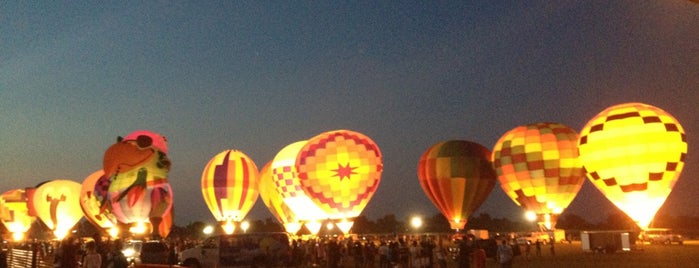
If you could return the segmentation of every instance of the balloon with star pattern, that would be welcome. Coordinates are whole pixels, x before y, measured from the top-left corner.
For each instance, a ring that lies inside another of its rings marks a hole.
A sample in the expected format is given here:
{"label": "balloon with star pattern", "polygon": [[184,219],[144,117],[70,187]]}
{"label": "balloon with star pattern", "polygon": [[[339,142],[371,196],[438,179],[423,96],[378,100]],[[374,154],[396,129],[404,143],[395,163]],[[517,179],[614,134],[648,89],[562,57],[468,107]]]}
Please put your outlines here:
{"label": "balloon with star pattern", "polygon": [[336,130],[322,133],[310,139],[299,152],[295,163],[301,185],[305,192],[314,202],[317,206],[323,210],[329,219],[349,219],[358,216],[369,202],[379,185],[383,169],[382,154],[377,144],[364,134],[349,130]]}

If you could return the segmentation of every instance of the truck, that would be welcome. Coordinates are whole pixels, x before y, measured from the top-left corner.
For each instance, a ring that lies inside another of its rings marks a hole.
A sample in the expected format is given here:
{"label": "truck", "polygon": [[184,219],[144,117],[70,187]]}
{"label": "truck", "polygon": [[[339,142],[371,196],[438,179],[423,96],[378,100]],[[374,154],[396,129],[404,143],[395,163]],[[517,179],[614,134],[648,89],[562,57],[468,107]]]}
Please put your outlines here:
{"label": "truck", "polygon": [[242,267],[285,267],[289,260],[290,236],[286,233],[245,233],[247,234],[219,235],[207,238],[202,244],[190,249],[182,250],[178,255],[179,263],[181,266],[198,268],[207,267],[227,268]]}
{"label": "truck", "polygon": [[631,251],[632,247],[635,243],[635,237],[631,231],[621,230],[617,230],[613,231],[582,231],[580,236],[583,251],[598,253],[613,253],[620,250],[623,251]]}

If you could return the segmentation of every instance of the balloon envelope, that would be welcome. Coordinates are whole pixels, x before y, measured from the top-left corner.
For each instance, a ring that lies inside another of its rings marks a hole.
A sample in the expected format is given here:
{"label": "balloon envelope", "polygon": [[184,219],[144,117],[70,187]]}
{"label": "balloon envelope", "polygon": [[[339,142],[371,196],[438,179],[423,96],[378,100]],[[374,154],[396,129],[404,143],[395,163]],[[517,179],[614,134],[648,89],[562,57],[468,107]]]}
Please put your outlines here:
{"label": "balloon envelope", "polygon": [[271,170],[271,161],[265,165],[260,172],[259,181],[259,186],[260,198],[275,218],[286,228],[287,232],[294,234],[299,230],[295,228],[289,229],[291,226],[300,228],[300,224],[293,211],[285,204],[281,194],[277,191]]}
{"label": "balloon envelope", "polygon": [[474,142],[458,140],[451,140],[437,143],[426,150],[420,159],[418,165],[418,175],[419,181],[426,195],[447,219],[453,229],[463,229],[470,215],[483,203],[494,187],[496,180],[496,176],[490,161],[490,151],[485,147]]}
{"label": "balloon envelope", "polygon": [[556,123],[536,123],[517,127],[505,133],[498,141],[493,150],[493,163],[503,190],[516,204],[527,210],[539,214],[539,224],[547,229],[552,229],[555,225],[555,220],[568,206],[576,196],[585,180],[584,172],[578,158],[577,144],[578,134],[572,128]]}
{"label": "balloon envelope", "polygon": [[665,201],[677,181],[684,166],[687,152],[686,135],[681,125],[673,116],[659,108],[641,103],[626,103],[607,108],[591,119],[582,130],[579,142],[580,158],[589,179],[609,200],[633,219],[642,228],[647,228],[655,214]]}
{"label": "balloon envelope", "polygon": [[317,221],[327,218],[325,212],[319,208],[311,198],[306,194],[300,181],[296,167],[296,160],[299,152],[307,143],[307,141],[299,141],[286,146],[276,154],[271,164],[271,170],[273,182],[276,190],[281,197],[283,201],[292,211],[296,218],[301,221]]}
{"label": "balloon envelope", "polygon": [[242,221],[254,204],[259,196],[258,185],[258,177],[259,175],[257,167],[250,157],[240,151],[234,150],[225,150],[212,158],[206,166],[203,172],[201,180],[201,187],[204,200],[215,218],[218,222]]}
{"label": "balloon envelope", "polygon": [[360,133],[348,130],[337,130],[323,133],[310,139],[299,152],[295,163],[300,181],[305,193],[312,199],[317,206],[323,210],[329,219],[346,219],[358,216],[370,200],[379,185],[383,169],[382,156],[377,144],[368,137]]}
{"label": "balloon envelope", "polygon": [[14,190],[11,190],[4,193],[0,196],[0,220],[11,233],[15,236],[15,240],[19,240],[28,231],[35,219],[35,217],[29,215],[28,201],[28,195],[24,189],[18,189]]}
{"label": "balloon envelope", "polygon": [[37,188],[33,196],[32,205],[36,211],[38,217],[54,234],[59,239],[63,239],[80,219],[83,215],[79,200],[81,185],[80,183],[68,180],[53,180],[42,184]]}
{"label": "balloon envelope", "polygon": [[94,225],[103,229],[115,228],[116,218],[110,211],[103,209],[101,197],[95,194],[95,186],[100,179],[104,179],[104,172],[100,170],[91,174],[85,178],[81,185],[80,202],[81,207],[86,218]]}

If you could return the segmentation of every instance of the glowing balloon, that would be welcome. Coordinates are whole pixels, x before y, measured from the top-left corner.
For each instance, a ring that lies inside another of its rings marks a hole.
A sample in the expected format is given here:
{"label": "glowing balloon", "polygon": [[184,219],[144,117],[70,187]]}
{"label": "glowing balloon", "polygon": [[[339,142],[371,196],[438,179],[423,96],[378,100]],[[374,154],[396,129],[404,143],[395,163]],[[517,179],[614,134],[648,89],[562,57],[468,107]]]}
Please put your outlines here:
{"label": "glowing balloon", "polygon": [[4,193],[0,196],[0,220],[4,225],[8,231],[12,233],[15,241],[23,240],[24,235],[29,229],[36,218],[29,215],[28,198],[26,191],[23,189],[17,189],[15,190],[11,190]]}
{"label": "glowing balloon", "polygon": [[235,150],[225,150],[212,158],[208,163],[203,172],[201,180],[203,198],[216,220],[221,223],[226,233],[232,233],[234,230],[233,222],[238,222],[242,221],[254,204],[259,196],[258,185],[258,169],[254,162],[246,155],[242,152]]}
{"label": "glowing balloon", "polygon": [[470,215],[483,203],[494,187],[496,180],[495,172],[490,161],[490,152],[486,147],[473,142],[458,140],[451,140],[437,143],[425,151],[418,163],[418,175],[419,181],[426,195],[447,219],[452,229],[463,229]]}
{"label": "glowing balloon", "polygon": [[299,231],[301,226],[294,213],[284,202],[281,195],[276,188],[271,170],[271,161],[265,165],[260,172],[259,179],[259,186],[260,198],[272,214],[285,228],[288,233],[293,234]]}
{"label": "glowing balloon", "polygon": [[299,152],[295,164],[302,187],[307,195],[313,200],[315,204],[323,210],[328,218],[339,220],[353,218],[359,215],[368,203],[379,185],[383,169],[382,156],[377,144],[368,137],[360,133],[348,130],[337,130],[323,133],[310,139]]}
{"label": "glowing balloon", "polygon": [[37,187],[33,197],[31,206],[33,206],[39,219],[51,230],[58,239],[63,239],[83,216],[82,209],[80,205],[79,199],[81,188],[81,183],[68,180],[53,180],[44,183]]}
{"label": "glowing balloon", "polygon": [[518,205],[527,211],[534,212],[537,216],[537,221],[542,228],[550,230],[554,227],[558,217],[568,206],[573,200],[581,188],[585,180],[584,172],[578,157],[577,145],[578,135],[576,131],[564,125],[556,123],[536,123],[517,127],[507,132],[499,139],[494,148],[492,158],[503,191]]}
{"label": "glowing balloon", "polygon": [[121,223],[139,225],[151,225],[157,227],[162,218],[172,207],[172,190],[168,180],[168,174],[171,164],[169,159],[162,149],[168,150],[163,137],[151,132],[137,131],[119,139],[116,143],[109,147],[105,153],[103,163],[105,176],[110,179],[108,191],[109,209]]}
{"label": "glowing balloon", "polygon": [[325,212],[318,207],[304,191],[300,181],[296,167],[296,159],[300,150],[306,145],[307,141],[300,141],[288,145],[278,152],[272,161],[271,168],[272,176],[275,188],[285,204],[289,207],[299,221],[307,222],[323,220],[327,218]]}
{"label": "glowing balloon", "polygon": [[648,227],[658,209],[662,206],[677,181],[684,166],[687,153],[687,144],[686,135],[681,125],[673,116],[657,107],[640,103],[626,103],[607,108],[589,121],[582,130],[579,142],[580,159],[587,173],[588,179],[613,203],[644,229]]}
{"label": "glowing balloon", "polygon": [[95,194],[95,186],[99,180],[105,178],[103,170],[99,170],[91,174],[85,178],[81,186],[80,199],[80,204],[86,219],[96,226],[106,231],[107,230],[116,227],[115,224],[117,221],[115,216],[109,211],[105,209],[102,209],[102,201],[99,196]]}

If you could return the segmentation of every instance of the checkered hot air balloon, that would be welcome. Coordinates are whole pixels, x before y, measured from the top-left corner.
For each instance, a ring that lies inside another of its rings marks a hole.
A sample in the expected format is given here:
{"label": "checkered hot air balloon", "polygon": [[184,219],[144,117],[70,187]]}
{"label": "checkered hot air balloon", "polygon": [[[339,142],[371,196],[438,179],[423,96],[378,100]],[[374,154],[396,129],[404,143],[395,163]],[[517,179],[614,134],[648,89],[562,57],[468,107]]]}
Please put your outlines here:
{"label": "checkered hot air balloon", "polygon": [[590,181],[613,203],[644,229],[648,227],[658,209],[662,206],[677,181],[684,166],[688,148],[686,135],[680,123],[671,115],[662,109],[642,103],[626,103],[607,108],[587,122],[581,133],[579,144],[580,159]]}
{"label": "checkered hot air balloon", "polygon": [[259,187],[260,197],[273,216],[283,225],[288,233],[293,234],[299,231],[301,225],[293,211],[285,204],[281,194],[277,190],[274,181],[271,168],[272,160],[264,166],[260,172],[259,181]]}
{"label": "checkered hot air balloon", "polygon": [[495,172],[490,161],[490,151],[485,147],[474,142],[459,140],[450,140],[437,143],[426,150],[420,159],[418,165],[418,175],[419,181],[426,195],[447,219],[452,229],[463,229],[470,215],[483,203],[494,187],[496,180]]}
{"label": "checkered hot air balloon", "polygon": [[[311,138],[299,152],[295,164],[303,190],[326,215],[330,219],[350,219],[358,216],[368,203],[379,185],[383,169],[382,156],[378,146],[368,137],[360,133],[348,130],[337,130],[323,133]],[[342,229],[349,229],[344,227],[337,225]]]}
{"label": "checkered hot air balloon", "polygon": [[259,196],[258,185],[258,169],[254,162],[246,155],[243,152],[235,150],[225,150],[212,158],[206,166],[203,172],[201,180],[203,198],[216,220],[220,222],[226,233],[233,233],[235,229],[234,222],[238,222],[242,221],[254,204]]}
{"label": "checkered hot air balloon", "polygon": [[36,218],[36,217],[30,215],[28,204],[29,201],[27,193],[24,189],[17,189],[4,192],[0,197],[0,220],[4,225],[8,231],[12,233],[14,241],[19,241],[23,239],[25,234],[29,229]]}
{"label": "checkered hot air balloon", "polygon": [[272,176],[275,188],[285,204],[294,214],[297,220],[304,223],[312,234],[317,234],[320,229],[320,221],[327,219],[325,212],[319,208],[313,200],[305,192],[298,176],[296,165],[296,161],[300,150],[306,145],[308,141],[304,140],[287,145],[276,154],[272,162],[271,167]]}
{"label": "checkered hot air balloon", "polygon": [[584,173],[578,158],[577,145],[578,134],[572,128],[556,123],[536,123],[516,127],[502,135],[493,149],[493,163],[503,190],[515,203],[527,211],[535,213],[540,227],[547,230],[554,228],[557,218],[568,206],[573,200],[581,188],[585,180]]}

